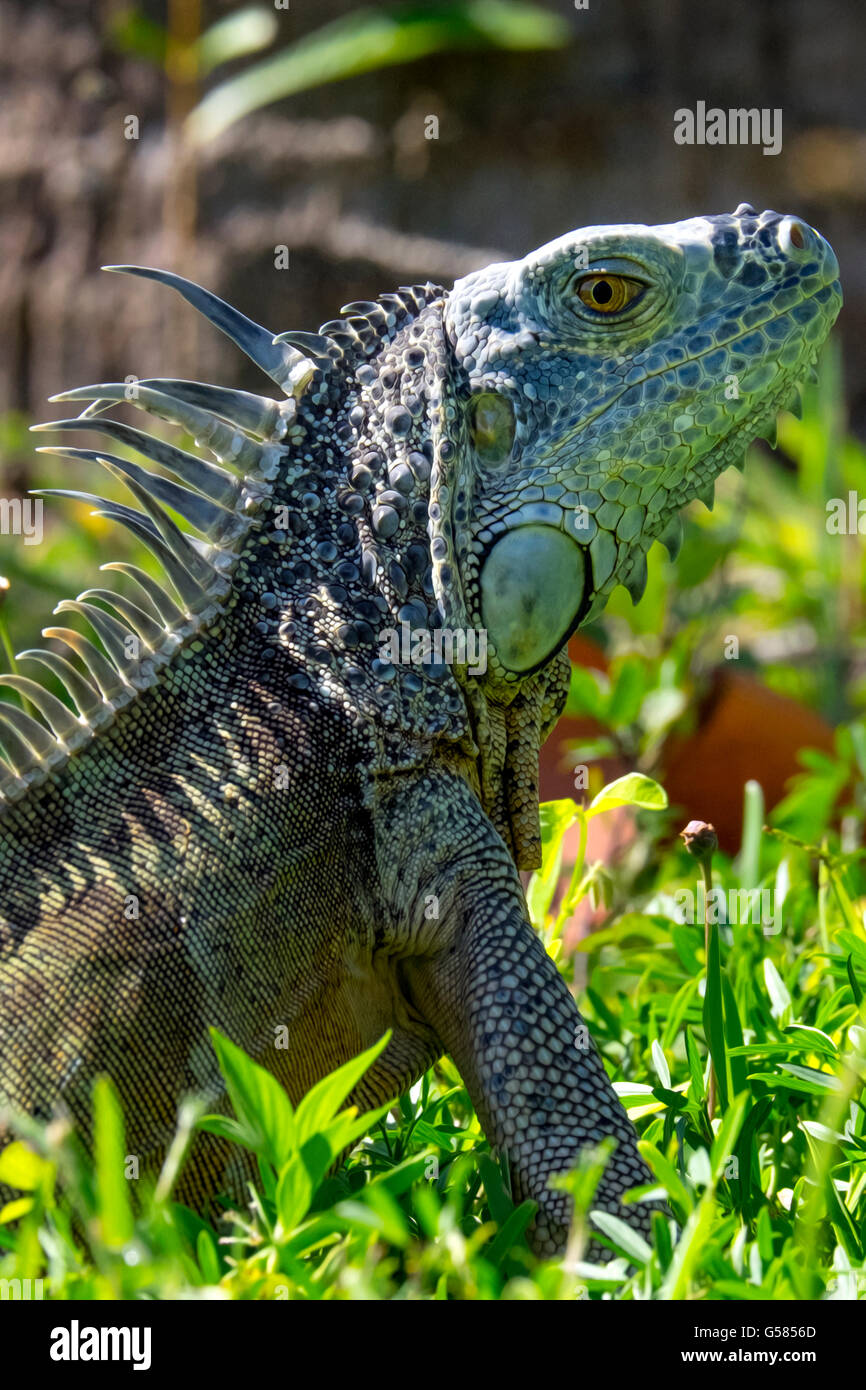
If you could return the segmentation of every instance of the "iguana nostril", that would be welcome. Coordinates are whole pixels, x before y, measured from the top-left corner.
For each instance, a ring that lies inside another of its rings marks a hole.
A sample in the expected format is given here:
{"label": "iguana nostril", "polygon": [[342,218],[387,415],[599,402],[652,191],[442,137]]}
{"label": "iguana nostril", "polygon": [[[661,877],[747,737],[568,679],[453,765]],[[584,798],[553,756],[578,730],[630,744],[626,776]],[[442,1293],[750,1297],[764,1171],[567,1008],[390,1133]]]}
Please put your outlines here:
{"label": "iguana nostril", "polygon": [[793,245],[799,249],[803,249],[805,243],[805,239],[801,225],[797,223],[793,223],[790,229],[790,239]]}

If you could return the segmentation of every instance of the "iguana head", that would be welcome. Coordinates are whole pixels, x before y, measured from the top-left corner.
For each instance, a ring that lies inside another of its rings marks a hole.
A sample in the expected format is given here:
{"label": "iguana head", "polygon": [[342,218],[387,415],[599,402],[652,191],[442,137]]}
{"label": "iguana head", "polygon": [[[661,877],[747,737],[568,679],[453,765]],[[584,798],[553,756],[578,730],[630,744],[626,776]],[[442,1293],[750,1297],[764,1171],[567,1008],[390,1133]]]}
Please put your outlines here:
{"label": "iguana head", "polygon": [[778,409],[797,399],[796,383],[806,375],[841,306],[837,261],[829,244],[801,219],[743,205],[730,216],[700,217],[665,226],[596,226],[569,233],[520,260],[488,267],[457,282],[446,303],[445,320],[463,396],[468,438],[448,481],[450,495],[463,494],[463,520],[455,520],[457,562],[442,590],[459,599],[450,604],[488,632],[489,680],[518,681],[550,659],[575,627],[602,608],[615,584],[623,583],[637,602],[646,583],[646,551],[660,537],[675,555],[681,535],[679,509],[697,495],[712,506],[713,482],[725,466],[741,463],[745,445],[772,424]]}

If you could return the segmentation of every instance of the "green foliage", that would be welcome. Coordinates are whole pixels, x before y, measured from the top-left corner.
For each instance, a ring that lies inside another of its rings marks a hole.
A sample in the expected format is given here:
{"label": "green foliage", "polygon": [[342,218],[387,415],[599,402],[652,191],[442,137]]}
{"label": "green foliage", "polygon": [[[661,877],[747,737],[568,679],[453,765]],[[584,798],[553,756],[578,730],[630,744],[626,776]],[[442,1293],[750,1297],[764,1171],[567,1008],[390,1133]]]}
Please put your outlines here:
{"label": "green foliage", "polygon": [[[628,806],[657,812],[667,807],[667,797],[662,786],[644,774],[632,773],[619,778],[602,789],[586,808],[567,798],[541,806],[542,848],[542,865],[527,889],[527,899],[532,919],[542,935],[549,953],[556,959],[561,947],[563,932],[579,903],[589,893],[594,905],[609,900],[609,878],[603,865],[599,862],[585,868],[588,826],[591,820],[604,812]],[[578,829],[578,847],[567,884],[557,911],[548,924],[546,919],[561,877],[565,834],[574,825]]]}
{"label": "green foliage", "polygon": [[[312,88],[449,51],[527,51],[558,47],[567,43],[571,32],[564,20],[547,9],[523,0],[449,0],[445,3],[417,1],[394,6],[361,7],[290,44],[257,63],[224,79],[203,98],[187,120],[187,133],[193,144],[205,144],[243,117],[267,105]],[[138,9],[125,9],[109,23],[115,48],[168,69],[173,78],[192,83],[227,65],[270,46],[280,31],[274,8],[252,4],[222,18],[192,41],[169,33]]]}
{"label": "green foliage", "polygon": [[199,145],[215,137],[237,120],[266,105],[311,88],[446,51],[500,49],[513,50],[557,47],[566,41],[569,31],[563,20],[543,8],[516,0],[452,0],[444,4],[410,4],[389,8],[362,8],[313,32],[252,67],[222,82],[201,101],[189,119],[189,135]]}

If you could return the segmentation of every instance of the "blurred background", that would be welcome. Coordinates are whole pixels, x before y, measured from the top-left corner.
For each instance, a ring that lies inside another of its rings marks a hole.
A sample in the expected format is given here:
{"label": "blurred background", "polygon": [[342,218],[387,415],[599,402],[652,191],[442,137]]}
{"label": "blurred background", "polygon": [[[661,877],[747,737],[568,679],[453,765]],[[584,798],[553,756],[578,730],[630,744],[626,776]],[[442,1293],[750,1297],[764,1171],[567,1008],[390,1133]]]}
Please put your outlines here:
{"label": "blurred background", "polygon": [[[756,778],[778,826],[809,840],[841,820],[856,841],[863,818],[854,772],[866,773],[863,548],[859,535],[827,532],[827,500],[866,493],[866,134],[863,93],[866,18],[862,4],[823,0],[591,0],[585,10],[568,0],[475,0],[358,7],[328,0],[238,6],[206,0],[153,3],[0,0],[0,315],[0,494],[12,498],[38,483],[112,491],[99,469],[36,455],[28,424],[64,413],[45,398],[73,385],[155,373],[262,389],[254,368],[167,291],[99,272],[103,263],[134,262],[171,268],[204,284],[274,330],[315,327],[346,303],[419,280],[450,281],[491,260],[516,257],[573,227],[600,222],[661,222],[731,210],[741,201],[802,215],[830,239],[840,259],[846,303],[802,420],[781,416],[778,451],[756,443],[745,473],[723,478],[712,517],[698,503],[690,509],[683,552],[675,567],[654,547],[647,596],[636,610],[619,589],[603,620],[572,641],[575,670],[568,712],[543,754],[542,796],[575,796],[575,766],[589,768],[590,786],[634,766],[663,779],[678,816],[713,819],[729,853],[739,847],[744,783]],[[45,540],[36,547],[0,535],[0,570],[11,583],[0,614],[7,654],[33,642],[58,598],[77,594],[104,560],[131,557],[132,541],[76,503],[46,504]],[[783,150],[769,157],[757,146],[681,146],[674,143],[674,112],[702,101],[708,106],[782,108]],[[601,855],[628,854],[630,829],[612,818]]]}

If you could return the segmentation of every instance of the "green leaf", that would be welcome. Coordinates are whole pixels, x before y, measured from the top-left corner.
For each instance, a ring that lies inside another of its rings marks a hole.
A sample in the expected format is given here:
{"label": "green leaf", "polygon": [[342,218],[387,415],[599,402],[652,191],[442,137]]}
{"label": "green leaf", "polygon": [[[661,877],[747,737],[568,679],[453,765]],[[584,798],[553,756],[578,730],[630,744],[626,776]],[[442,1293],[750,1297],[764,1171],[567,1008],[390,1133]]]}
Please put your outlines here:
{"label": "green leaf", "polygon": [[559,845],[565,832],[576,820],[579,808],[571,797],[558,800],[544,802],[539,805],[540,830],[544,856],[550,856]]}
{"label": "green leaf", "polygon": [[219,1283],[221,1276],[221,1270],[219,1257],[213,1237],[208,1230],[200,1230],[196,1242],[196,1256],[203,1277],[206,1284],[215,1285]]}
{"label": "green leaf", "polygon": [[430,1183],[417,1183],[412,1190],[412,1208],[420,1227],[427,1240],[431,1241],[435,1240],[438,1234],[442,1205],[434,1185]]}
{"label": "green leaf", "polygon": [[385,1185],[370,1183],[361,1191],[364,1202],[378,1217],[378,1228],[385,1240],[399,1248],[406,1247],[410,1238],[408,1217]]}
{"label": "green leaf", "polygon": [[771,1003],[771,1011],[773,1018],[783,1026],[787,1022],[791,1009],[791,1000],[790,995],[773,962],[769,957],[765,957],[763,964],[764,976]]}
{"label": "green leaf", "polygon": [[859,1008],[863,1000],[863,992],[856,978],[853,966],[853,956],[849,954],[846,960],[846,969],[855,1004]]}
{"label": "green leaf", "polygon": [[835,934],[835,940],[852,955],[856,963],[866,969],[866,941],[850,930],[840,929]]}
{"label": "green leaf", "polygon": [[595,1208],[590,1215],[593,1224],[617,1246],[619,1250],[640,1267],[646,1264],[652,1255],[651,1247],[641,1235],[620,1218],[611,1213]]}
{"label": "green leaf", "polygon": [[542,862],[539,870],[532,875],[527,891],[527,899],[531,920],[538,929],[542,928],[556,890],[562,864],[562,841],[567,830],[574,822],[578,813],[576,803],[570,798],[541,803],[539,812],[542,846]]}
{"label": "green leaf", "polygon": [[295,1113],[296,1143],[300,1148],[314,1135],[323,1130],[333,1120],[351,1092],[388,1044],[392,1034],[390,1030],[373,1045],[331,1073],[313,1087],[301,1101]]}
{"label": "green leaf", "polygon": [[852,1219],[851,1214],[837,1191],[831,1172],[823,1169],[823,1165],[816,1146],[816,1139],[807,1131],[806,1136],[816,1173],[824,1173],[822,1188],[830,1219],[841,1243],[849,1256],[859,1263],[863,1256],[863,1247],[860,1236]]}
{"label": "green leaf", "polygon": [[702,968],[697,952],[697,948],[701,941],[700,935],[695,931],[694,926],[690,926],[680,923],[675,923],[670,926],[670,936],[678,956],[686,971],[694,975],[698,975]]}
{"label": "green leaf", "polygon": [[291,1104],[285,1091],[273,1076],[215,1028],[211,1028],[210,1034],[233,1107],[246,1136],[247,1145],[278,1169],[282,1168],[295,1144],[295,1120]]}
{"label": "green leaf", "polygon": [[667,1270],[672,1254],[671,1223],[668,1217],[662,1211],[654,1210],[651,1216],[653,1239],[661,1271]]}
{"label": "green leaf", "polygon": [[832,1058],[837,1058],[839,1054],[837,1046],[825,1032],[809,1025],[801,1024],[790,1024],[784,1028],[784,1034],[786,1038],[792,1038],[810,1050]]}
{"label": "green leaf", "polygon": [[663,1087],[669,1090],[671,1089],[671,1079],[668,1064],[664,1053],[664,1049],[658,1039],[654,1039],[651,1046],[653,1062],[656,1073]]}
{"label": "green leaf", "polygon": [[337,1204],[334,1209],[336,1215],[351,1231],[361,1234],[368,1232],[373,1233],[385,1240],[390,1240],[399,1245],[401,1233],[399,1227],[393,1228],[389,1219],[391,1214],[383,1211],[363,1200],[347,1200]]}
{"label": "green leaf", "polygon": [[721,1108],[725,1110],[728,1105],[728,1068],[725,1043],[725,1032],[722,996],[719,932],[716,922],[709,925],[709,947],[707,963],[706,988],[703,1009],[703,1019],[704,1029],[713,1063]]}
{"label": "green leaf", "polygon": [[125,6],[109,17],[107,29],[109,40],[116,50],[133,55],[160,67],[164,65],[168,44],[167,34],[164,28],[134,8]]}
{"label": "green leaf", "polygon": [[816,1121],[800,1120],[800,1127],[816,1140],[832,1144],[846,1143],[846,1136],[838,1131],[830,1128],[821,1122]]}
{"label": "green leaf", "polygon": [[703,1100],[706,1095],[703,1078],[704,1068],[698,1050],[697,1044],[690,1029],[686,1029],[685,1039],[687,1058],[691,1082],[690,1092],[693,1099],[699,1102]]}
{"label": "green leaf", "polygon": [[744,1211],[751,1199],[752,1189],[760,1194],[760,1171],[755,1150],[755,1135],[773,1110],[773,1097],[765,1096],[752,1104],[742,1126],[736,1148],[740,1164],[741,1203],[739,1208]]}
{"label": "green leaf", "polygon": [[380,1108],[358,1114],[354,1106],[343,1109],[329,1124],[306,1140],[301,1151],[306,1168],[315,1187],[321,1181],[327,1170],[338,1157],[372,1129],[391,1109],[393,1102],[389,1101]]}
{"label": "green leaf", "polygon": [[512,0],[451,0],[432,9],[427,5],[411,4],[389,9],[360,9],[327,25],[218,86],[191,112],[187,132],[196,145],[214,138],[239,119],[264,106],[310,88],[450,50],[497,49],[521,50],[559,47],[567,41],[571,32],[562,19],[541,7]]}
{"label": "green leaf", "polygon": [[756,1232],[758,1247],[762,1262],[766,1265],[773,1259],[773,1232],[768,1209],[764,1206],[759,1213],[756,1225]]}
{"label": "green leaf", "polygon": [[255,1147],[250,1141],[250,1137],[245,1127],[240,1122],[233,1118],[216,1114],[209,1114],[201,1116],[197,1123],[197,1128],[214,1135],[243,1145],[248,1148]]}
{"label": "green leaf", "polygon": [[538,1208],[538,1204],[531,1200],[527,1200],[512,1210],[487,1248],[485,1254],[491,1263],[499,1267],[515,1245],[522,1243],[527,1229]]}
{"label": "green leaf", "polygon": [[621,1101],[627,1109],[630,1103],[634,1106],[645,1106],[648,1100],[655,1097],[657,1088],[646,1083],[630,1082],[615,1082],[612,1086]]}
{"label": "green leaf", "polygon": [[802,1080],[813,1083],[817,1087],[826,1091],[839,1092],[844,1089],[841,1079],[833,1075],[811,1068],[787,1062],[780,1062],[780,1066],[782,1070]]}
{"label": "green leaf", "polygon": [[415,1185],[422,1182],[428,1186],[428,1171],[427,1167],[429,1155],[421,1153],[405,1160],[401,1163],[378,1174],[371,1180],[369,1186],[380,1185],[385,1186],[393,1197],[398,1197],[409,1191]]}
{"label": "green leaf", "polygon": [[750,1095],[744,1090],[734,1098],[726,1109],[717,1133],[713,1141],[710,1154],[713,1177],[716,1182],[722,1174],[726,1163],[733,1151],[740,1133],[746,1113],[750,1106]]}
{"label": "green leaf", "polygon": [[417,1121],[412,1130],[413,1139],[420,1143],[425,1143],[436,1149],[453,1152],[459,1142],[462,1131],[453,1129],[449,1130],[429,1123],[422,1119]]}
{"label": "green leaf", "polygon": [[279,24],[273,7],[252,5],[230,13],[213,23],[200,37],[194,48],[199,76],[204,77],[218,66],[263,49],[273,42],[279,31]]}
{"label": "green leaf", "polygon": [[505,1227],[514,1210],[513,1203],[505,1188],[500,1167],[490,1154],[481,1152],[478,1156],[478,1165],[491,1215],[501,1229]]}
{"label": "green leaf", "polygon": [[683,1019],[691,1007],[698,989],[699,982],[697,978],[691,978],[686,980],[677,993],[670,1005],[661,1040],[662,1046],[668,1050],[672,1050],[681,1034]]}
{"label": "green leaf", "polygon": [[837,1092],[843,1088],[841,1082],[835,1077],[825,1073],[787,1063],[781,1063],[780,1067],[789,1076],[781,1076],[777,1073],[767,1072],[750,1073],[749,1079],[763,1082],[774,1092],[783,1089],[809,1094],[826,1096],[828,1092]]}
{"label": "green leaf", "polygon": [[313,1195],[313,1184],[300,1154],[294,1154],[281,1171],[276,1190],[276,1205],[281,1227],[275,1235],[278,1242],[292,1235],[309,1210]]}
{"label": "green leaf", "polygon": [[731,1079],[732,1092],[734,1096],[748,1089],[746,1064],[744,1058],[733,1055],[731,1050],[743,1045],[743,1034],[734,992],[727,975],[723,974],[721,979],[724,1009],[725,1033]]}
{"label": "green leaf", "polygon": [[714,1217],[714,1190],[709,1186],[698,1204],[689,1215],[673,1253],[669,1267],[657,1297],[663,1301],[670,1301],[688,1298],[692,1277],[699,1264],[709,1239]]}
{"label": "green leaf", "polygon": [[741,887],[748,889],[758,887],[762,828],[765,820],[763,788],[756,780],[748,780],[744,787],[744,799],[742,841],[737,863]]}
{"label": "green leaf", "polygon": [[94,1127],[94,1150],[101,1237],[104,1245],[110,1249],[120,1249],[131,1239],[133,1232],[133,1220],[127,1178],[125,1173],[126,1159],[123,1118],[119,1100],[113,1084],[108,1077],[101,1076],[95,1081],[93,1093]]}
{"label": "green leaf", "polygon": [[301,1224],[291,1236],[287,1236],[280,1246],[283,1262],[297,1259],[315,1249],[326,1249],[336,1243],[343,1234],[342,1224],[333,1210],[319,1213],[314,1213],[312,1217]]}
{"label": "green leaf", "polygon": [[0,1210],[0,1226],[19,1220],[34,1208],[35,1204],[33,1197],[21,1197],[4,1204]]}
{"label": "green leaf", "polygon": [[588,818],[606,811],[624,806],[634,806],[657,811],[665,809],[669,804],[666,793],[659,783],[644,774],[632,772],[617,779],[602,789],[592,801],[586,812]]}
{"label": "green leaf", "polygon": [[46,1167],[46,1160],[21,1141],[12,1141],[0,1153],[0,1181],[8,1186],[26,1191],[33,1191],[38,1187],[42,1175]]}
{"label": "green leaf", "polygon": [[172,1224],[177,1234],[192,1253],[196,1250],[199,1237],[203,1231],[213,1236],[213,1230],[203,1218],[179,1202],[170,1201],[167,1205],[167,1209],[170,1214]]}

